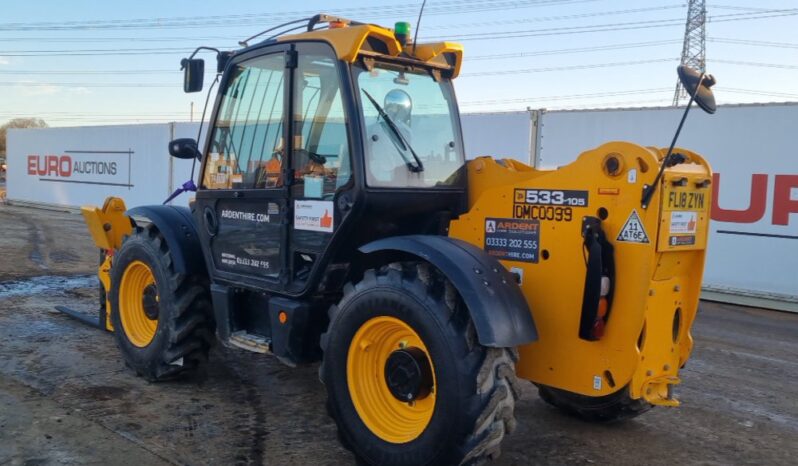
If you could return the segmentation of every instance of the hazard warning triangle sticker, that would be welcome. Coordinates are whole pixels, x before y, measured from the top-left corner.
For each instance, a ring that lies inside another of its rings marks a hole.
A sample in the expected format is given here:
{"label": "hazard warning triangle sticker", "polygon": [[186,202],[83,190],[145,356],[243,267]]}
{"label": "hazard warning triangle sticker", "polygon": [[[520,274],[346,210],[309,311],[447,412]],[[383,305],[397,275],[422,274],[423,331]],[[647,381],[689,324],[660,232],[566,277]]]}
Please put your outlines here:
{"label": "hazard warning triangle sticker", "polygon": [[617,237],[616,241],[620,242],[641,243],[650,243],[649,238],[643,226],[643,224],[637,212],[633,209],[632,213],[631,213]]}

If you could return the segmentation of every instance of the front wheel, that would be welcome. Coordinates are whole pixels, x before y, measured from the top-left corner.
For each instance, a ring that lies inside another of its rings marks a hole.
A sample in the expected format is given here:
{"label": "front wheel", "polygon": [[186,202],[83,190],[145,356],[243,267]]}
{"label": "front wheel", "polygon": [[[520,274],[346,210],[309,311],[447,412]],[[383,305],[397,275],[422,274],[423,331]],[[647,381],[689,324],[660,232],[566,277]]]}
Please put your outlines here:
{"label": "front wheel", "polygon": [[164,380],[193,369],[206,360],[212,341],[211,307],[207,290],[198,277],[186,276],[175,272],[170,252],[165,240],[153,225],[144,228],[136,227],[132,235],[126,237],[113,259],[109,297],[115,339],[127,365],[149,381]]}
{"label": "front wheel", "polygon": [[427,264],[411,263],[367,271],[359,284],[347,286],[339,305],[331,307],[329,331],[322,338],[324,359],[320,374],[328,392],[328,408],[338,427],[340,440],[362,460],[371,464],[471,464],[498,457],[503,436],[515,428],[514,407],[517,396],[514,364],[518,357],[514,349],[484,347],[478,343],[468,311],[451,284],[436,270]]}

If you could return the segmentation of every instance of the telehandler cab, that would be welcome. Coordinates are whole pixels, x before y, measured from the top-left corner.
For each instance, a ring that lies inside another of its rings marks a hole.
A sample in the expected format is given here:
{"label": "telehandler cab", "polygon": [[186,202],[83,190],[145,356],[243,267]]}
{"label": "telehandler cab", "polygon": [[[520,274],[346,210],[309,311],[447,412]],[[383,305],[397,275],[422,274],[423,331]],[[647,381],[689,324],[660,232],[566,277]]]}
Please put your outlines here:
{"label": "telehandler cab", "polygon": [[[83,214],[103,258],[98,274],[103,287],[100,326],[112,332],[127,364],[147,380],[160,381],[194,369],[206,359],[212,342],[273,355],[289,365],[322,361],[319,372],[342,443],[369,464],[473,464],[497,457],[503,437],[514,430],[518,378],[533,382],[546,402],[589,420],[608,421],[636,416],[654,406],[677,406],[672,390],[693,346],[690,330],[697,310],[709,221],[711,169],[701,155],[682,149],[661,149],[614,141],[581,154],[573,163],[553,170],[539,170],[516,161],[482,157],[466,162],[453,82],[460,70],[463,48],[454,42],[411,43],[407,22],[390,29],[324,14],[285,25],[306,32],[278,35],[233,52],[216,51],[219,86],[204,146],[190,139],[174,140],[169,147],[171,155],[201,162],[197,184],[190,180],[182,189],[197,191],[188,209],[169,205],[126,208],[121,198],[108,198],[102,208],[84,207]],[[679,73],[694,102],[714,113],[713,77],[680,66]],[[185,91],[201,90],[205,63],[193,57],[183,60]]]}

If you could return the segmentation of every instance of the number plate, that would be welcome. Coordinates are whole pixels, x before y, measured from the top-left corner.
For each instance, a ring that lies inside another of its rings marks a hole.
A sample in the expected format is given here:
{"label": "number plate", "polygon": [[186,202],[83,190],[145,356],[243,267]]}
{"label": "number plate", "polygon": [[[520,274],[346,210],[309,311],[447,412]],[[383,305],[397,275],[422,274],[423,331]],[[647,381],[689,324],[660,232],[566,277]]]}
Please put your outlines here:
{"label": "number plate", "polygon": [[707,211],[707,205],[708,197],[706,192],[693,191],[688,189],[672,189],[667,193],[665,205],[665,210],[668,211],[678,210],[697,211]]}

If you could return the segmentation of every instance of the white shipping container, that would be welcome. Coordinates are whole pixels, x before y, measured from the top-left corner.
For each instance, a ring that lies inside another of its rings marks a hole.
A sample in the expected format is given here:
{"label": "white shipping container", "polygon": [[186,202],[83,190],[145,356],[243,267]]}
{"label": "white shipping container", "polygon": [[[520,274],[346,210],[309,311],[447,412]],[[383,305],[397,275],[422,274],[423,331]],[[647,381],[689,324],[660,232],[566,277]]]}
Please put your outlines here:
{"label": "white shipping container", "polygon": [[462,114],[461,119],[466,156],[470,159],[485,155],[489,155],[498,158],[511,158],[530,164],[534,155],[534,146],[530,144],[534,139],[533,130],[536,126],[532,120],[536,113],[525,111],[520,112],[480,113]]}

